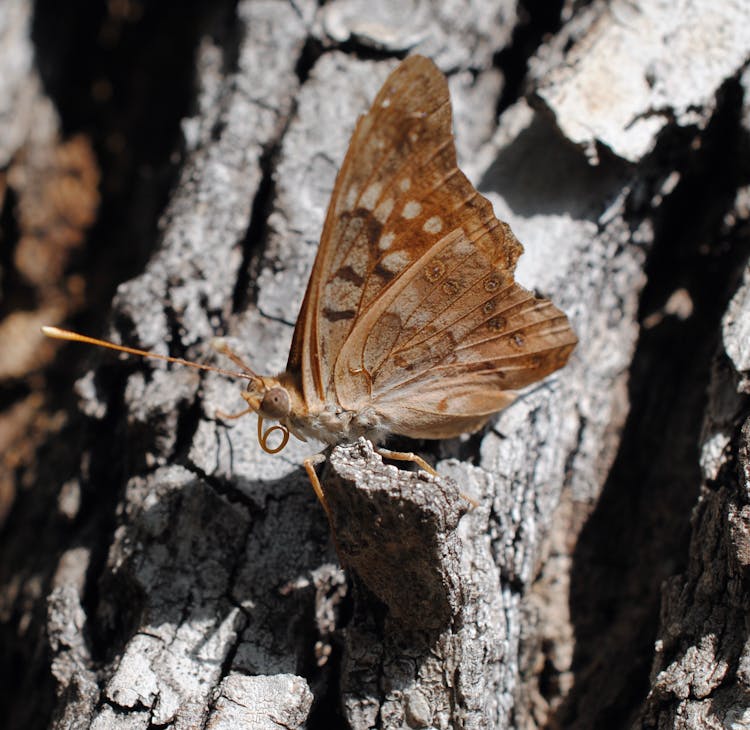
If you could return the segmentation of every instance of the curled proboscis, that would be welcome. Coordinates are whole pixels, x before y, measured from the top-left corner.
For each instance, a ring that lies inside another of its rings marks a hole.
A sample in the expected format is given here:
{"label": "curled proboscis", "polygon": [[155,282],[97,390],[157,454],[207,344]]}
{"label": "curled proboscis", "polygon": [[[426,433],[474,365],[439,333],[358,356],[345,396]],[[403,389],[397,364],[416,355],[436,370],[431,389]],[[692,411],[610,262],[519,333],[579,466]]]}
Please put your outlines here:
{"label": "curled proboscis", "polygon": [[[269,454],[274,454],[278,453],[284,449],[288,442],[290,434],[288,428],[282,425],[276,424],[264,430],[263,429],[263,417],[258,415],[258,439],[262,449]],[[283,434],[281,442],[277,446],[272,448],[268,446],[268,441],[272,433],[278,430]]]}

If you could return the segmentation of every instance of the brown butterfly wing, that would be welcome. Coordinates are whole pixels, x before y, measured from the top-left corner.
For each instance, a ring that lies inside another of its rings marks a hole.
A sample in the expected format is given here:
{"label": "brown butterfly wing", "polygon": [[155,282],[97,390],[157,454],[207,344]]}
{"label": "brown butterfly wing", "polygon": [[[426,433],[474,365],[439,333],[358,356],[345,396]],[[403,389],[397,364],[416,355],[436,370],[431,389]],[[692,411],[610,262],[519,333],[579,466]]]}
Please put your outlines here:
{"label": "brown butterfly wing", "polygon": [[506,255],[501,244],[493,253],[470,239],[461,227],[447,234],[401,274],[358,321],[343,346],[336,363],[335,382],[339,402],[347,409],[360,410],[369,404],[386,419],[394,433],[421,438],[444,438],[480,427],[493,414],[512,402],[513,390],[535,382],[564,365],[577,341],[565,315],[544,298],[536,297],[513,281],[513,273],[505,265]]}
{"label": "brown butterfly wing", "polygon": [[478,194],[466,177],[457,169],[448,86],[443,75],[429,59],[415,55],[405,60],[387,79],[368,112],[358,122],[334,188],[317,255],[295,331],[287,369],[299,374],[307,407],[330,401],[353,401],[346,393],[338,393],[347,386],[336,378],[334,394],[334,367],[340,352],[356,325],[362,333],[361,321],[366,312],[378,307],[379,296],[400,281],[403,274],[451,231],[461,230],[467,241],[491,259],[499,270],[512,271],[522,248],[507,226],[495,218],[490,203]]}

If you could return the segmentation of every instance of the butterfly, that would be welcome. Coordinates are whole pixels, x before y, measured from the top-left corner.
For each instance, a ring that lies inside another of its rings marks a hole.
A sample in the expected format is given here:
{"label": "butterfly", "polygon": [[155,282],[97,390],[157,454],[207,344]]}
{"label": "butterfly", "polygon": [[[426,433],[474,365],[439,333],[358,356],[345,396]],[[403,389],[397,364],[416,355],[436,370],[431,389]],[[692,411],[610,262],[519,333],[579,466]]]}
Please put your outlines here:
{"label": "butterfly", "polygon": [[[578,341],[565,315],[547,299],[533,294],[514,282],[514,267],[523,250],[507,223],[496,219],[490,202],[478,193],[457,165],[447,80],[430,59],[416,55],[405,59],[389,76],[367,112],[358,121],[333,190],[319,246],[294,333],[286,370],[277,376],[258,375],[224,344],[217,348],[241,369],[235,372],[108,343],[54,327],[42,328],[48,336],[93,344],[227,374],[249,381],[242,395],[248,408],[230,418],[256,412],[258,419],[258,439],[265,452],[276,453],[285,447],[291,434],[303,440],[310,438],[332,445],[365,437],[378,444],[391,434],[418,439],[445,439],[481,429],[491,416],[513,402],[516,390],[539,380],[565,365]],[[321,503],[330,516],[312,456],[304,465]],[[413,461],[435,473],[419,456],[380,449],[386,457]],[[272,448],[269,438],[279,432],[281,443]],[[276,422],[265,430],[264,421]]]}

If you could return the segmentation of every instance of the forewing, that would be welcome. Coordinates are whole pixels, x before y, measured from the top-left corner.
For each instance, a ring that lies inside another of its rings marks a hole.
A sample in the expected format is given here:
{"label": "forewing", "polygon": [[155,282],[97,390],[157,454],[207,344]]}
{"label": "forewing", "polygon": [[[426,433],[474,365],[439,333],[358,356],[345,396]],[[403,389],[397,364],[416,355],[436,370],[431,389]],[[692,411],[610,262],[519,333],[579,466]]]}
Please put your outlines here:
{"label": "forewing", "polygon": [[450,232],[459,230],[469,246],[486,253],[499,271],[512,271],[522,248],[507,226],[495,218],[491,207],[457,168],[449,97],[446,79],[431,61],[416,55],[405,60],[387,79],[368,113],[359,119],[335,185],[317,255],[295,332],[287,370],[299,375],[307,404],[337,400],[346,383],[336,381],[334,392],[334,368],[343,346],[356,328],[368,343],[381,335],[363,331],[361,320],[370,309],[377,308],[380,297],[401,281],[402,275]]}

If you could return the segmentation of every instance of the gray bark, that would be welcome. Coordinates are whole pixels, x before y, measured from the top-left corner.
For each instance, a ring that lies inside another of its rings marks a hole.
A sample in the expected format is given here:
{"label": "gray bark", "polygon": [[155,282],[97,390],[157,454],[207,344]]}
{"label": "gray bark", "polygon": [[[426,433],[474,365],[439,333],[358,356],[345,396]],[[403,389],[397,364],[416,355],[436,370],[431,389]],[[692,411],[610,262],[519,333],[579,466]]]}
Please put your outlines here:
{"label": "gray bark", "polygon": [[[748,239],[750,10],[744,2],[616,2],[564,8],[554,31],[533,50],[524,94],[515,98],[492,58],[523,57],[524,24],[513,3],[333,3],[246,1],[197,18],[191,112],[181,119],[182,153],[147,264],[117,289],[107,335],[125,344],[209,363],[212,338],[221,334],[259,373],[282,371],[336,173],[353,127],[402,52],[424,52],[449,72],[460,164],[524,244],[518,281],[547,295],[570,316],[580,341],[570,365],[521,397],[476,437],[412,446],[436,462],[439,478],[385,464],[366,441],[334,447],[322,477],[332,514],[330,527],[300,465],[314,448],[294,441],[277,457],[260,450],[253,417],[226,422],[215,415],[244,407],[235,386],[222,376],[96,356],[97,365],[75,382],[76,406],[53,401],[6,410],[2,445],[15,450],[36,409],[66,414],[33,431],[34,452],[20,455],[6,478],[13,510],[4,530],[0,590],[6,675],[18,690],[5,701],[11,727],[329,728],[742,727],[748,722],[748,460],[747,381],[750,365]],[[29,3],[12,0],[0,9],[0,156],[23,234],[22,201],[53,155],[28,154],[60,145],[62,124],[38,77]],[[35,325],[75,311],[43,276],[32,284],[45,293],[20,338],[6,315],[0,327],[15,348],[0,363],[6,382],[44,364]]]}

